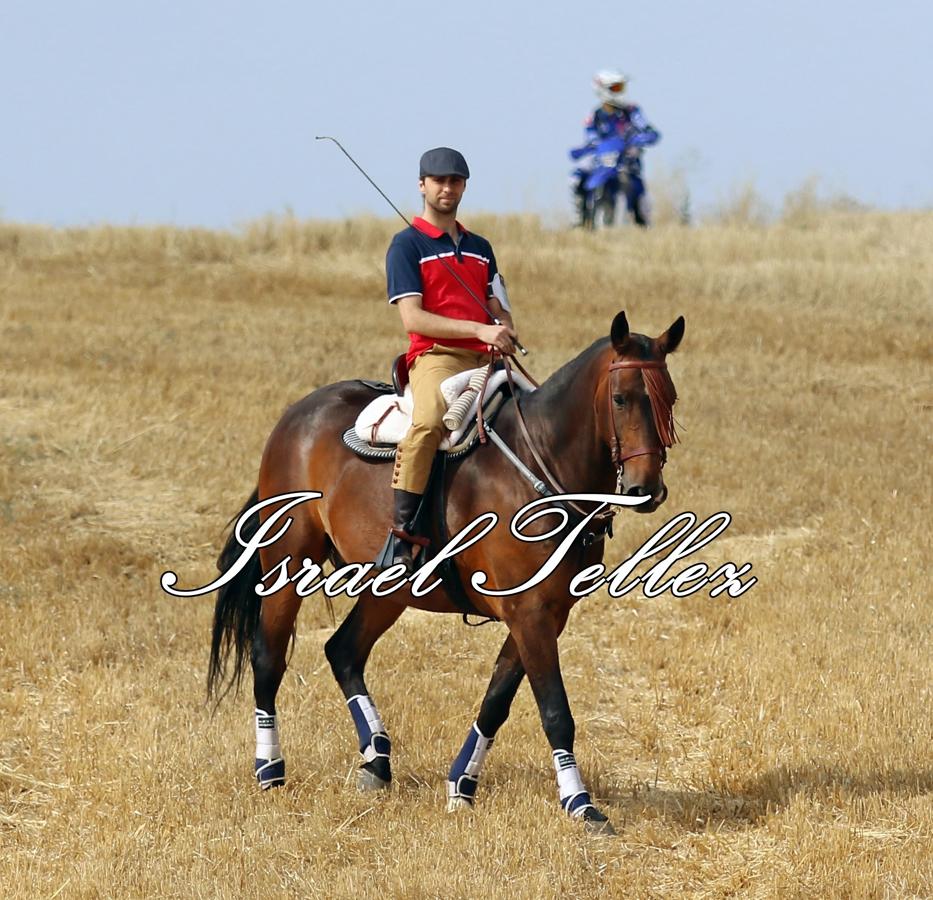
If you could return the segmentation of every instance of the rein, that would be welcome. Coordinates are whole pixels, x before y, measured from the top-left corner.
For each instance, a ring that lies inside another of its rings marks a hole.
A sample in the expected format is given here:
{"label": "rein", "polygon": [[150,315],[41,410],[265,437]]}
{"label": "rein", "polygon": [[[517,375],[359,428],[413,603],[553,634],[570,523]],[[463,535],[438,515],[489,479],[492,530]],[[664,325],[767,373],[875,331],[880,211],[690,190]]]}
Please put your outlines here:
{"label": "rein", "polygon": [[[660,456],[662,467],[666,461],[666,449],[678,440],[674,427],[672,408],[677,395],[664,361],[640,360],[619,360],[611,363],[608,368],[609,380],[607,387],[608,411],[612,432],[611,452],[613,464],[617,470],[616,493],[620,493],[625,461],[644,455],[656,454]],[[653,447],[641,447],[625,452],[618,434],[613,411],[612,372],[627,368],[641,369],[656,428],[661,444]],[[508,386],[513,399],[520,430],[535,462],[555,493],[562,494],[569,493],[547,466],[531,436],[524,417],[514,383],[509,357],[501,356],[506,373]],[[596,514],[593,518],[597,534],[611,533],[611,523],[618,511],[613,508]],[[487,441],[482,415],[482,404],[479,404],[477,416],[478,431],[482,444]],[[494,368],[497,355],[494,351],[479,396],[484,396],[486,384]],[[573,501],[563,501],[583,519],[590,514]],[[515,358],[511,357],[512,361],[533,384],[539,385]]]}
{"label": "rein", "polygon": [[[612,459],[617,471],[615,493],[620,494],[625,461],[639,456],[657,453],[663,466],[666,461],[666,449],[677,441],[672,412],[676,394],[664,361],[621,360],[609,364],[607,388],[609,417],[612,427]],[[515,387],[510,358],[493,351],[480,390],[476,416],[478,437],[483,445],[487,443],[487,432],[502,452],[541,496],[569,493],[550,470],[532,439],[521,408],[520,397]],[[641,368],[661,446],[639,448],[623,453],[613,412],[612,372],[626,368]],[[498,356],[502,359],[522,436],[534,460],[550,487],[536,477],[491,427],[484,424],[483,401],[489,379],[495,367]],[[455,565],[449,558],[442,565],[446,572],[445,578],[452,598],[463,614],[464,623],[473,627],[498,621],[496,617],[486,617],[478,623],[471,623],[467,616],[475,610],[464,589]],[[593,527],[582,536],[581,552],[606,536],[612,537],[612,524],[617,511],[614,507],[595,513],[591,520]],[[565,500],[560,503],[584,520],[591,515],[574,501]],[[446,517],[441,492],[437,492],[441,503],[437,518],[444,534]],[[538,383],[514,356],[511,362],[538,388]]]}

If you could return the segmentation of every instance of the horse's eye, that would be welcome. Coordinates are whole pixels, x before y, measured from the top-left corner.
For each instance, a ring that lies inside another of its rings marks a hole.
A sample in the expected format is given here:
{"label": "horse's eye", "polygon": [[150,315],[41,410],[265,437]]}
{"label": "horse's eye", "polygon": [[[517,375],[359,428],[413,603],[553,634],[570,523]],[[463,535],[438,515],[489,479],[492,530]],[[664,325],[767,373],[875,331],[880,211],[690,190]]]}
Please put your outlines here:
{"label": "horse's eye", "polygon": [[613,394],[613,400],[616,405],[617,406],[621,407],[625,405],[625,400],[623,395],[619,394]]}

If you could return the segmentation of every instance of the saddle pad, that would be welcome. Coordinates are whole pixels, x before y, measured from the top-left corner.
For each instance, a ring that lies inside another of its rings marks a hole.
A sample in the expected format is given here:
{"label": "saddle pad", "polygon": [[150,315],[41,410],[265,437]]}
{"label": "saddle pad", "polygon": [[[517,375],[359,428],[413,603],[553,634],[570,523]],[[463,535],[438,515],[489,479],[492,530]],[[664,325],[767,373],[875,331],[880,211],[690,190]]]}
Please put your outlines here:
{"label": "saddle pad", "polygon": [[[342,435],[342,440],[345,445],[360,457],[372,460],[383,461],[395,459],[398,445],[379,444],[375,445],[359,438],[354,427],[350,426]],[[457,444],[444,451],[448,460],[459,460],[470,454],[479,442],[478,426],[474,418],[469,428]],[[506,399],[501,388],[484,405],[484,418],[487,424],[492,424]]]}
{"label": "saddle pad", "polygon": [[[406,436],[411,424],[413,401],[410,386],[406,386],[404,396],[393,395],[383,395],[374,399],[360,412],[354,427],[357,437],[366,443],[396,445]],[[445,380],[441,385],[441,391],[449,407],[467,387],[471,376],[485,370],[481,368],[466,371]],[[459,427],[443,439],[439,449],[447,450],[458,444],[476,416],[478,396],[470,406]],[[506,371],[496,371],[490,378],[483,396],[484,405],[507,379]],[[535,389],[529,380],[519,372],[513,372],[513,380],[517,389],[530,392]]]}
{"label": "saddle pad", "polygon": [[410,426],[413,407],[413,399],[410,386],[406,386],[402,398],[395,393],[378,396],[362,409],[354,425],[354,431],[361,440],[375,444],[397,444],[403,439]]}

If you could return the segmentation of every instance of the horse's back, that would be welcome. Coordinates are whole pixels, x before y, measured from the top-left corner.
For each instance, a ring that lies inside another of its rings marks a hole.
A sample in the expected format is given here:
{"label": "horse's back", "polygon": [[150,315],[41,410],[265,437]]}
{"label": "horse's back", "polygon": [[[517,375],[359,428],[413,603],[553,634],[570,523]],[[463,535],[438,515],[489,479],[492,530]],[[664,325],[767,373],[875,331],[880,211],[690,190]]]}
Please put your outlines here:
{"label": "horse's back", "polygon": [[340,433],[352,425],[362,408],[380,393],[377,389],[359,380],[347,380],[326,385],[311,392],[287,408],[270,436],[270,443],[278,432],[283,431],[292,436],[297,432],[319,433],[342,427]]}
{"label": "horse's back", "polygon": [[366,553],[372,557],[379,548],[369,546],[384,537],[391,512],[391,466],[361,459],[342,443],[342,434],[352,426],[363,407],[381,392],[377,388],[355,379],[327,385],[315,390],[287,408],[268,439],[260,470],[259,485],[261,498],[296,491],[318,491],[324,496],[308,505],[311,519],[330,535],[340,551],[352,555],[356,549],[345,547],[334,532],[340,530],[336,524],[354,510],[364,511],[363,521],[350,530],[356,536],[365,538]]}

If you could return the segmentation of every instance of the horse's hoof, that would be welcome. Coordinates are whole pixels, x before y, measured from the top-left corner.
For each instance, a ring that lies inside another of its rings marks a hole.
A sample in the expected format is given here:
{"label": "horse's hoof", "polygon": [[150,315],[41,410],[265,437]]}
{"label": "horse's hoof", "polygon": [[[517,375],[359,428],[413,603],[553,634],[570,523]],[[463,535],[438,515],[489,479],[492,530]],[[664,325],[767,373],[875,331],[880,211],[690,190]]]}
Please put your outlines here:
{"label": "horse's hoof", "polygon": [[585,820],[584,828],[587,834],[597,836],[615,836],[616,832],[610,821],[607,818],[605,821]]}
{"label": "horse's hoof", "polygon": [[612,836],[616,835],[616,831],[607,817],[594,807],[590,806],[583,811],[582,816],[584,820],[584,828],[587,834],[597,836]]}
{"label": "horse's hoof", "polygon": [[357,789],[363,793],[369,793],[388,789],[391,782],[380,777],[366,768],[359,768],[357,771]]}
{"label": "horse's hoof", "polygon": [[474,808],[474,805],[464,797],[460,796],[448,797],[448,800],[446,810],[449,813],[455,813],[463,811],[472,812]]}

